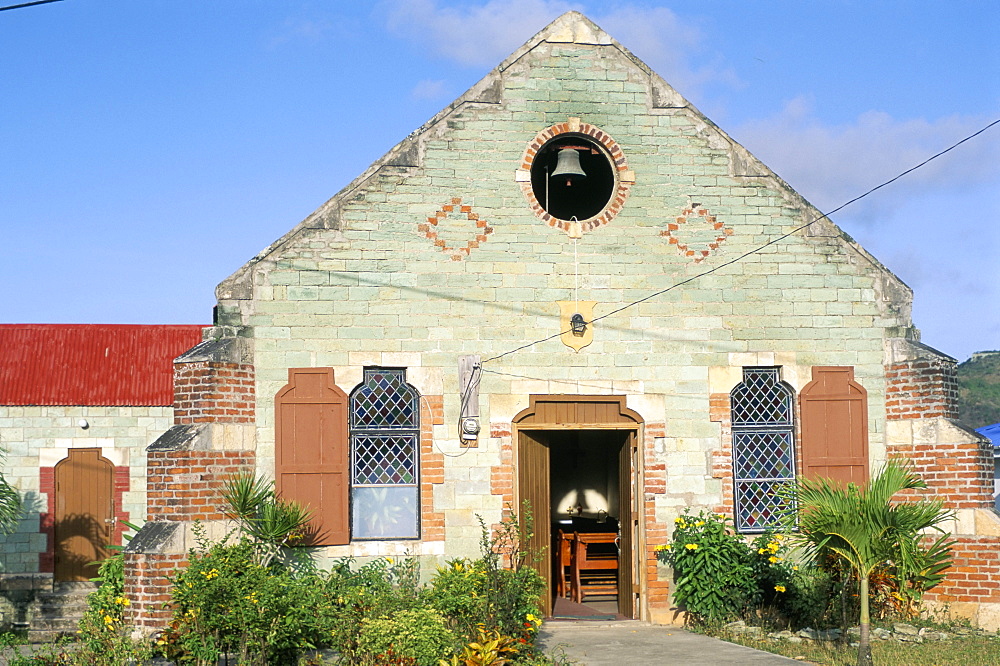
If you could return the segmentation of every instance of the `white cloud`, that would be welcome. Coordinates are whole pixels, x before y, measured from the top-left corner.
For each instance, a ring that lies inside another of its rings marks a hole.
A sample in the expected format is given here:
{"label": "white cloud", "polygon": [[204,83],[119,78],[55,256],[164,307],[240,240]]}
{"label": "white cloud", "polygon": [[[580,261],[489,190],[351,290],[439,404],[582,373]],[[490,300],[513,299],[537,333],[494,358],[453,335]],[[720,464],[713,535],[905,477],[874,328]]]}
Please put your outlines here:
{"label": "white cloud", "polygon": [[418,82],[411,91],[411,97],[418,100],[431,100],[440,98],[445,95],[447,90],[445,81],[424,79]]}
{"label": "white cloud", "polygon": [[[739,81],[732,69],[724,65],[718,56],[709,56],[704,53],[705,33],[697,24],[683,22],[672,10],[665,8],[648,9],[625,5],[605,14],[594,15],[593,19],[612,36],[642,60],[681,94],[689,99],[696,96],[706,84],[719,82],[730,85],[738,85]],[[693,54],[703,61],[711,57],[707,63],[694,68],[691,62]]]}
{"label": "white cloud", "polygon": [[536,32],[563,13],[578,7],[574,4],[558,0],[490,0],[482,5],[463,7],[443,7],[435,0],[389,0],[381,5],[386,14],[389,29],[395,33],[407,37],[433,49],[440,55],[464,65],[473,66],[495,66]]}
{"label": "white cloud", "polygon": [[[984,118],[955,115],[934,120],[919,119],[899,120],[881,111],[870,111],[860,115],[852,122],[835,125],[824,124],[816,116],[808,99],[800,97],[787,102],[781,114],[747,122],[734,128],[731,135],[822,210],[829,210],[912,167],[986,125]],[[959,147],[880,191],[871,201],[857,206],[867,211],[869,217],[929,188],[961,188],[980,185],[997,180],[997,157],[1000,153],[1000,128],[996,128]]]}

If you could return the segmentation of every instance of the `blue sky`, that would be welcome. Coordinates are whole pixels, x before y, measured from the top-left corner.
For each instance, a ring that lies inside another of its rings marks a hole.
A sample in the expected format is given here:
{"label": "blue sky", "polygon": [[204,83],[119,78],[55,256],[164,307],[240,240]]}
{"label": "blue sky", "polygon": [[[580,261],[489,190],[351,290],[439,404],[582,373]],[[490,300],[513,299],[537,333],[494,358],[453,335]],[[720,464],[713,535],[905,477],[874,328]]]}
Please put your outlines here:
{"label": "blue sky", "polygon": [[[209,323],[215,285],[342,188],[383,153],[459,95],[552,19],[568,9],[582,10],[823,211],[831,209],[1000,118],[1000,3],[973,1],[827,1],[569,2],[561,0],[321,2],[317,0],[68,0],[0,13],[0,240],[0,323]],[[1000,125],[921,170],[835,215],[833,219],[915,290],[914,318],[925,342],[963,361],[976,350],[1000,349]]]}

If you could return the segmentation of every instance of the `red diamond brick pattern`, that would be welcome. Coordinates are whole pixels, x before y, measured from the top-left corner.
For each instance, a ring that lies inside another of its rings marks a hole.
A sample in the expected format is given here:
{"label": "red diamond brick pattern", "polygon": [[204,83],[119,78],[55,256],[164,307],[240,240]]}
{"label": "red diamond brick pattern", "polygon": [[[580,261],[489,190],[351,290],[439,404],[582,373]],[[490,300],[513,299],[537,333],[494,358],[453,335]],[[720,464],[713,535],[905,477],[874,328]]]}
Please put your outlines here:
{"label": "red diamond brick pattern", "polygon": [[[660,235],[667,238],[669,243],[676,246],[681,255],[691,259],[696,263],[700,263],[717,250],[726,239],[734,233],[732,228],[726,227],[724,223],[717,221],[716,216],[710,215],[707,209],[698,207],[696,203],[693,207],[683,210],[681,215],[675,218],[675,222],[667,224],[667,230],[661,231]],[[689,241],[682,240],[686,229],[691,229],[693,225],[706,225],[718,233],[715,239],[702,248],[692,248]]]}
{"label": "red diamond brick pattern", "polygon": [[[484,219],[480,219],[479,215],[473,211],[471,205],[463,205],[460,197],[451,198],[451,203],[445,205],[432,216],[427,218],[426,223],[418,224],[418,231],[422,233],[444,252],[449,253],[453,261],[460,261],[470,255],[472,249],[479,247],[494,230]],[[447,245],[445,240],[439,237],[438,230],[439,223],[452,214],[465,215],[467,219],[475,224],[475,233],[465,246],[455,247]]]}

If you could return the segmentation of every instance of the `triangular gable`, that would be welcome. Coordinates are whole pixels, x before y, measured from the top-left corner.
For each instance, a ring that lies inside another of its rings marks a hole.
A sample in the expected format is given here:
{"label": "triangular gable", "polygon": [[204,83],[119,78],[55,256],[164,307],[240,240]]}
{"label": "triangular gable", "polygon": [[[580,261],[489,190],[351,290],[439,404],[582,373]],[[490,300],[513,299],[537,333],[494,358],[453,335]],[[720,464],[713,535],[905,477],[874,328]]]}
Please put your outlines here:
{"label": "triangular gable", "polygon": [[912,291],[897,277],[813,206],[777,175],[717,126],[642,61],[583,14],[573,11],[562,15],[536,34],[470,89],[405,138],[338,193],[282,237],[270,245],[217,286],[216,295],[219,301],[252,299],[252,268],[279,255],[282,248],[307,231],[316,229],[339,230],[343,228],[341,217],[343,206],[374,177],[381,173],[407,173],[422,166],[423,145],[435,136],[447,133],[447,120],[467,105],[503,105],[503,73],[542,44],[573,44],[615,49],[645,77],[648,87],[648,101],[652,109],[683,110],[695,120],[712,147],[727,151],[730,175],[764,183],[782,197],[789,206],[799,210],[801,224],[816,221],[799,234],[804,237],[822,238],[825,242],[834,241],[851,260],[869,264],[876,269],[880,299],[909,321]]}

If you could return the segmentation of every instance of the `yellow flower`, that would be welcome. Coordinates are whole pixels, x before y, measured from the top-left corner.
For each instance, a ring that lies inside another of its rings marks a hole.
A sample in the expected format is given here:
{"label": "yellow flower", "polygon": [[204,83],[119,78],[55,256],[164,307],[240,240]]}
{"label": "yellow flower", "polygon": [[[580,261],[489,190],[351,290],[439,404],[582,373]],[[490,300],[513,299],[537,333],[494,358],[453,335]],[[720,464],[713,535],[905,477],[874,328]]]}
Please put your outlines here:
{"label": "yellow flower", "polygon": [[780,593],[785,593],[786,589],[784,585],[779,584],[774,586],[775,591],[776,591]]}
{"label": "yellow flower", "polygon": [[699,547],[699,545],[695,543],[690,543],[685,545],[685,548],[689,550],[697,550]]}
{"label": "yellow flower", "polygon": [[782,560],[781,559],[772,555],[773,556],[769,557],[769,562],[773,564],[777,563]]}
{"label": "yellow flower", "polygon": [[655,551],[660,552],[667,551],[671,550],[671,545],[669,544],[660,544],[655,547]]}
{"label": "yellow flower", "polygon": [[765,548],[759,548],[758,551],[759,554],[765,554],[767,551],[767,549]]}
{"label": "yellow flower", "polygon": [[699,520],[694,524],[698,527],[704,526],[705,522],[703,520]]}
{"label": "yellow flower", "polygon": [[796,565],[795,564],[792,568],[793,571],[798,571],[799,569],[800,568]]}
{"label": "yellow flower", "polygon": [[680,524],[684,522],[684,521],[683,517],[678,517],[676,518],[675,519],[675,524]]}

